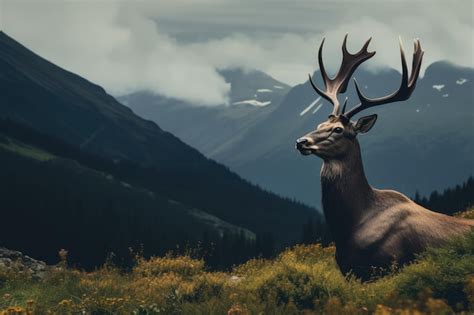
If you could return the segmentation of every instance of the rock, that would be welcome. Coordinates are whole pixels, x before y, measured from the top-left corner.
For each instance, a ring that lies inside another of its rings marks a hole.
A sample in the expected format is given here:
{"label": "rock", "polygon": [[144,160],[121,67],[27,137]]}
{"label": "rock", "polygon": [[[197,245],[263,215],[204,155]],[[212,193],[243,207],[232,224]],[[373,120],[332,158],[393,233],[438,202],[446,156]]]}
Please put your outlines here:
{"label": "rock", "polygon": [[45,262],[37,260],[25,255],[18,251],[15,251],[0,247],[0,272],[15,272],[22,273],[26,275],[30,276],[34,279],[42,279],[44,276],[48,266]]}

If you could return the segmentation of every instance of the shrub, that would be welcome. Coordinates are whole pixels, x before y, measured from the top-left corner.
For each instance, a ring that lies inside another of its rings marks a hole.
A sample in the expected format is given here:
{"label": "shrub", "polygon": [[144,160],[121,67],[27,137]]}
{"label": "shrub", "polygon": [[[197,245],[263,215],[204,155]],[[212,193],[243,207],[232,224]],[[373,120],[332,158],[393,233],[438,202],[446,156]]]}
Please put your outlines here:
{"label": "shrub", "polygon": [[194,259],[188,256],[183,256],[173,257],[169,255],[165,257],[153,257],[148,260],[141,258],[138,259],[138,264],[133,270],[134,273],[145,277],[149,277],[158,276],[167,273],[174,273],[184,277],[189,277],[195,275],[204,271],[204,261]]}
{"label": "shrub", "polygon": [[3,275],[3,282],[0,286],[0,314],[10,314],[15,311],[20,314],[41,314],[49,312],[56,314],[72,314],[76,313],[99,314],[228,314],[236,315],[253,314],[449,314],[455,312],[472,312],[474,308],[474,231],[464,237],[452,240],[442,248],[430,249],[418,257],[416,262],[384,277],[364,284],[352,276],[345,277],[341,274],[334,259],[334,247],[323,247],[319,244],[298,246],[288,249],[272,260],[255,259],[236,267],[230,272],[206,272],[203,261],[184,256],[173,257],[169,256],[148,259],[140,258],[131,272],[123,272],[108,265],[93,272],[85,272],[64,267],[51,269],[43,280],[36,280],[18,273]]}

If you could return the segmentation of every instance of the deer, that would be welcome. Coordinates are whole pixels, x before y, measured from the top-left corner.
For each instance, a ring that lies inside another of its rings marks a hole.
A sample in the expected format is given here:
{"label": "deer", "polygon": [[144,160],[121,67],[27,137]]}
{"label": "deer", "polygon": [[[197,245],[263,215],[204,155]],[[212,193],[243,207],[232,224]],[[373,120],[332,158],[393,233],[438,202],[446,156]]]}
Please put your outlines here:
{"label": "deer", "polygon": [[390,270],[392,266],[401,266],[413,261],[416,255],[430,247],[440,246],[453,237],[469,232],[474,226],[474,220],[462,219],[438,213],[420,206],[403,194],[393,190],[381,190],[372,187],[365,176],[360,147],[357,136],[368,132],[374,125],[377,119],[377,113],[361,117],[356,121],[350,120],[357,114],[369,108],[391,103],[405,101],[412,95],[418,78],[424,52],[418,38],[414,42],[414,49],[411,73],[409,75],[403,46],[400,38],[400,49],[402,69],[400,88],[387,96],[372,99],[365,96],[354,77],[355,89],[360,102],[346,113],[347,97],[341,109],[338,96],[346,91],[350,78],[358,66],[375,55],[375,51],[369,53],[368,48],[371,38],[367,40],[361,49],[355,54],[349,53],[346,46],[347,33],[342,45],[342,60],[339,70],[335,76],[330,79],[324,67],[322,55],[324,38],[320,44],[318,55],[319,68],[326,90],[319,89],[309,74],[309,81],[313,89],[333,106],[333,110],[328,119],[317,126],[315,130],[310,132],[296,140],[296,149],[303,155],[315,155],[323,160],[320,176],[321,181],[323,213],[336,247],[335,259],[343,275],[352,274],[363,280],[370,280],[381,270]]}

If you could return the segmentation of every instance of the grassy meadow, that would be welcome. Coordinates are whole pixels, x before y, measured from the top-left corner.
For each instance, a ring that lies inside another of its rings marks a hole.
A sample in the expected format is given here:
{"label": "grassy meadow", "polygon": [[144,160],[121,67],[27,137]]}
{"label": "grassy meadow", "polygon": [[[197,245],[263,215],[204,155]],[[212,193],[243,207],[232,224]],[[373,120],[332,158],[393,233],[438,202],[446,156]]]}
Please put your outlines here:
{"label": "grassy meadow", "polygon": [[[0,314],[227,314],[232,315],[255,314],[451,314],[455,313],[470,314],[474,313],[474,232],[465,237],[453,240],[443,248],[431,249],[418,257],[417,261],[384,277],[363,284],[353,277],[341,276],[334,259],[335,247],[323,247],[319,244],[291,247],[272,260],[256,259],[235,267],[230,272],[214,272],[207,270],[203,261],[186,256],[169,256],[147,259],[137,258],[136,265],[129,273],[107,264],[92,273],[65,267],[67,258],[63,252],[61,262],[40,280],[33,279],[27,274],[17,271],[0,271]],[[474,217],[474,209],[460,215],[466,217]]]}

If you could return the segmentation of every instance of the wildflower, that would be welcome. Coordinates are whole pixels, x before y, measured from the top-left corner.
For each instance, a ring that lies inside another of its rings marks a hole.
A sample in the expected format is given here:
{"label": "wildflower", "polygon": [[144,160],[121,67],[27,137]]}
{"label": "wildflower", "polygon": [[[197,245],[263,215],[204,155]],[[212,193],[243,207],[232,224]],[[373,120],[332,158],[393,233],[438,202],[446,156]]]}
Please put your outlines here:
{"label": "wildflower", "polygon": [[228,310],[227,315],[248,315],[249,313],[246,309],[241,306],[237,304],[235,304]]}
{"label": "wildflower", "polygon": [[58,304],[58,305],[63,306],[67,306],[71,304],[72,304],[72,300],[68,299],[65,299],[61,300]]}
{"label": "wildflower", "polygon": [[67,261],[67,259],[68,251],[64,249],[61,249],[58,253],[59,256],[61,261],[63,262]]}
{"label": "wildflower", "polygon": [[429,313],[436,314],[448,314],[453,312],[452,310],[443,300],[439,299],[428,298],[426,302],[426,307],[429,311]]}
{"label": "wildflower", "polygon": [[21,307],[17,306],[13,306],[8,308],[7,308],[5,313],[3,314],[23,314],[27,311]]}
{"label": "wildflower", "polygon": [[384,305],[380,304],[379,303],[376,307],[374,314],[379,315],[390,315],[392,313],[392,309]]}

